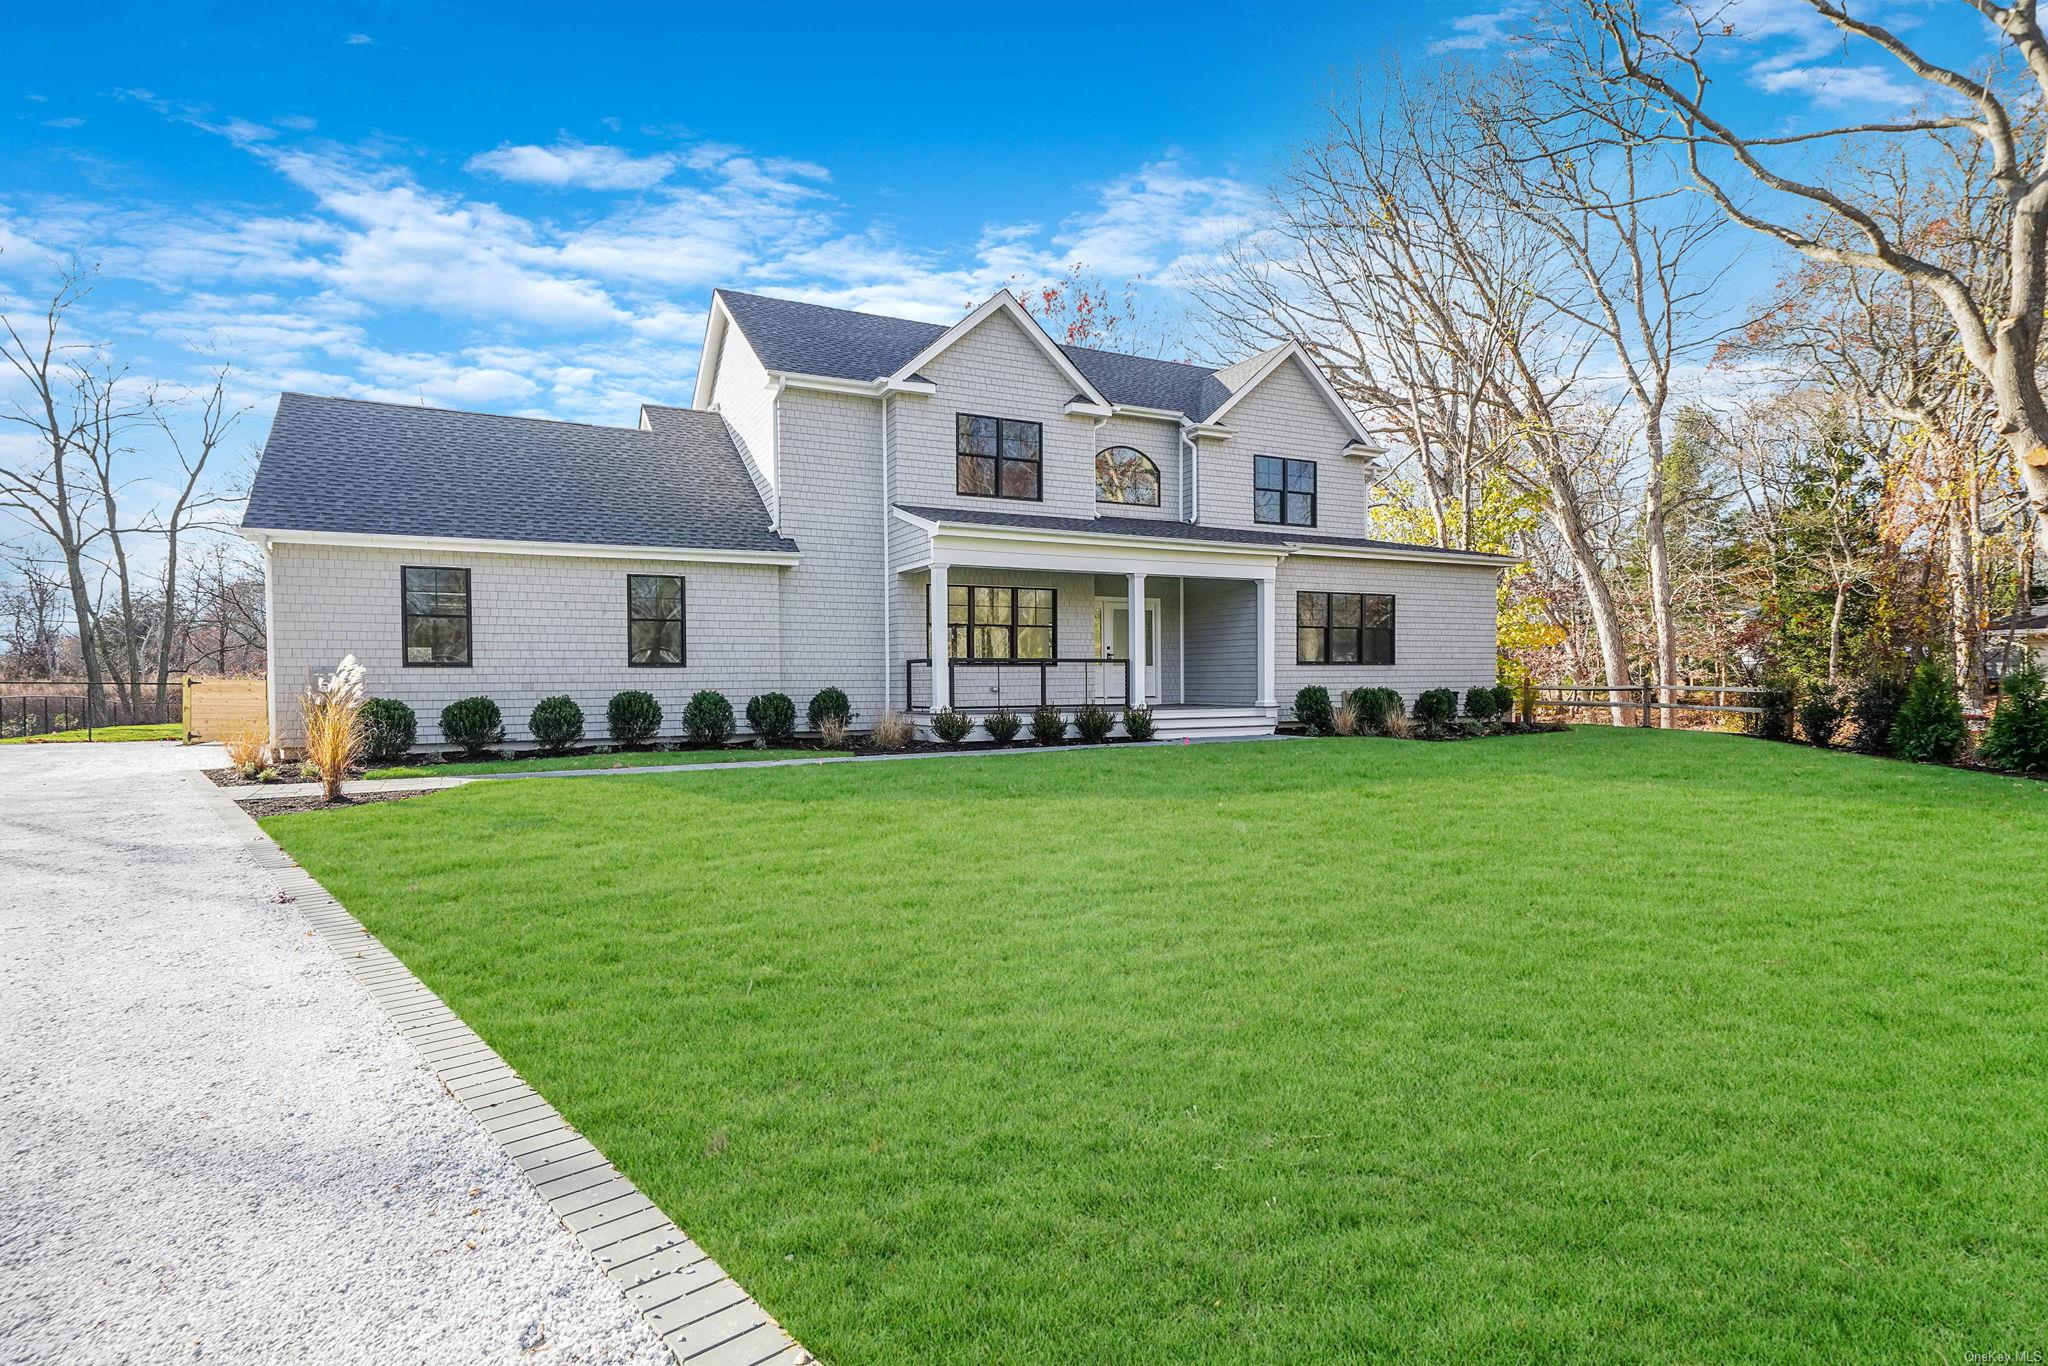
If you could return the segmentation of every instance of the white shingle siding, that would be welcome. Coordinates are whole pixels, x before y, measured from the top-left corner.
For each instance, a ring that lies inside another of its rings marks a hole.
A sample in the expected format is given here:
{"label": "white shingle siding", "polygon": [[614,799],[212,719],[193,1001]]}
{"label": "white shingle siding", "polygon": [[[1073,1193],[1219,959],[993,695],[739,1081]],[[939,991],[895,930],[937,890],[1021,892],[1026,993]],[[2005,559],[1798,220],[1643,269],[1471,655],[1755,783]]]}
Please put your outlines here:
{"label": "white shingle siding", "polygon": [[[437,745],[439,711],[458,698],[484,694],[499,704],[510,744],[529,743],[528,717],[541,697],[567,693],[583,707],[588,738],[603,741],[607,702],[619,690],[640,689],[654,694],[664,709],[664,735],[679,736],[683,705],[699,688],[723,692],[742,719],[747,698],[779,687],[779,568],[671,561],[368,549],[277,544],[271,549],[270,589],[275,614],[269,672],[282,744],[295,747],[303,739],[296,696],[316,674],[331,673],[341,657],[352,653],[366,668],[369,694],[404,701],[416,711],[421,745]],[[405,667],[401,647],[401,567],[411,565],[470,569],[473,661],[469,667]],[[685,579],[686,667],[636,669],[627,665],[626,579],[629,574],[681,574]]]}
{"label": "white shingle siding", "polygon": [[842,688],[863,723],[872,719],[885,705],[882,605],[885,578],[881,454],[882,399],[788,389],[778,399],[782,533],[799,543],[801,563],[784,574],[782,585],[784,688],[802,712],[813,693],[827,686]]}
{"label": "white shingle siding", "polygon": [[1185,580],[1186,602],[1185,643],[1187,657],[1185,695],[1188,702],[1203,704],[1247,704],[1255,702],[1258,688],[1257,651],[1257,587],[1255,583],[1202,579]]}
{"label": "white shingle siding", "polygon": [[[1358,687],[1392,687],[1408,702],[1427,687],[1452,687],[1459,691],[1496,682],[1497,569],[1490,567],[1297,557],[1280,563],[1276,599],[1276,699],[1289,714],[1297,690],[1315,683],[1329,688],[1333,697]],[[1302,590],[1391,594],[1395,597],[1395,663],[1391,665],[1298,665],[1295,661],[1296,593]]]}
{"label": "white shingle siding", "polygon": [[724,418],[772,520],[778,515],[773,429],[775,401],[768,374],[738,328],[727,327],[710,402]]}
{"label": "white shingle siding", "polygon": [[[920,371],[938,387],[932,398],[898,400],[896,455],[898,463],[896,503],[918,506],[999,509],[1023,515],[1093,517],[1097,509],[1094,497],[1092,420],[1063,415],[1062,407],[1075,396],[1076,387],[1009,316],[996,312]],[[1042,501],[965,497],[957,494],[955,418],[960,413],[1032,421],[1042,424]]]}
{"label": "white shingle siding", "polygon": [[1331,536],[1366,537],[1372,534],[1367,522],[1368,483],[1364,461],[1339,453],[1352,438],[1349,429],[1294,360],[1289,360],[1265,379],[1223,418],[1232,434],[1228,440],[1202,440],[1200,455],[1200,521],[1206,525],[1270,531],[1290,530],[1253,519],[1253,459],[1257,455],[1313,460],[1317,465],[1318,518],[1313,531]]}

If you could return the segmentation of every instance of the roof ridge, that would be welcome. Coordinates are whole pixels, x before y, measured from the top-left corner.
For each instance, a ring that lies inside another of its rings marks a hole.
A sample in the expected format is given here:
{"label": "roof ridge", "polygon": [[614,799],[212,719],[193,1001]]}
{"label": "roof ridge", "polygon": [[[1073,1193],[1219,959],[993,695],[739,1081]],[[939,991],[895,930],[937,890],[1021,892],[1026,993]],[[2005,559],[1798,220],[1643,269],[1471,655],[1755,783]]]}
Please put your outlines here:
{"label": "roof ridge", "polygon": [[[714,288],[714,293],[775,303],[785,303],[857,317],[931,328],[942,335],[955,324],[943,324],[901,317],[897,315],[843,307],[719,286]],[[1079,350],[1093,354],[1181,367],[1213,373],[1221,367],[1210,366],[1197,362],[1172,360],[1162,357],[1063,343],[1054,340],[1054,345],[1065,351]],[[1044,324],[1034,316],[1033,320],[1044,330]]]}
{"label": "roof ridge", "polygon": [[[587,422],[578,420],[502,413],[470,409],[460,409],[421,403],[398,403],[393,401],[311,393],[303,391],[282,390],[280,396],[394,409],[405,412],[425,412],[551,425],[592,428],[596,430],[653,435],[636,425]],[[683,407],[680,411],[701,411]],[[643,404],[642,406],[668,406]]]}

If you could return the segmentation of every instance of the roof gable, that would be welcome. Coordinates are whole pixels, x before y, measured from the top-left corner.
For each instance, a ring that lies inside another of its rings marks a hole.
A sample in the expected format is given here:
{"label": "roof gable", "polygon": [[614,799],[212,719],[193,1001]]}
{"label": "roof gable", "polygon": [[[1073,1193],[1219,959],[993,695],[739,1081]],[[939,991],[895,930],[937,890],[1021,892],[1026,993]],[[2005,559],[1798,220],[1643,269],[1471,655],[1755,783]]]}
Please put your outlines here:
{"label": "roof gable", "polygon": [[1289,341],[1254,359],[1258,364],[1246,373],[1248,362],[1241,362],[1230,370],[1236,382],[1233,392],[1206,417],[1208,423],[1221,423],[1229,413],[1254,392],[1268,379],[1290,363],[1296,364],[1317,393],[1338,417],[1355,444],[1375,450],[1379,449],[1351,409],[1339,396],[1299,342]]}
{"label": "roof gable", "polygon": [[997,315],[1008,316],[1057,369],[1075,386],[1081,396],[1091,402],[1107,405],[1113,401],[1102,394],[1011,293],[1006,289],[997,293],[888,374],[891,379],[901,381],[909,379],[921,368],[930,364],[959,341]]}

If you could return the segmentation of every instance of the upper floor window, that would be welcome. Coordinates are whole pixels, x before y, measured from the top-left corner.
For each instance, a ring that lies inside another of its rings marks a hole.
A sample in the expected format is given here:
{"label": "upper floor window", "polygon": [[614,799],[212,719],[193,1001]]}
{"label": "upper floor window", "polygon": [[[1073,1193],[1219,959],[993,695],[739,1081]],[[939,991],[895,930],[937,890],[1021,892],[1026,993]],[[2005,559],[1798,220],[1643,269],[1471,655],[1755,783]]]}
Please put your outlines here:
{"label": "upper floor window", "polygon": [[403,663],[407,666],[467,667],[471,664],[471,626],[470,571],[465,568],[402,567],[402,623]]}
{"label": "upper floor window", "polygon": [[1391,665],[1394,661],[1394,599],[1392,595],[1298,591],[1297,596],[1297,663]]}
{"label": "upper floor window", "polygon": [[1254,460],[1254,517],[1257,522],[1296,526],[1316,526],[1316,462],[1255,455]]}
{"label": "upper floor window", "polygon": [[956,415],[956,489],[959,494],[1036,501],[1042,497],[1042,426],[1038,423],[960,413]]}
{"label": "upper floor window", "polygon": [[1126,446],[1115,446],[1099,452],[1095,458],[1096,498],[1097,502],[1155,507],[1160,504],[1160,479],[1156,464],[1142,452]]}
{"label": "upper floor window", "polygon": [[679,667],[685,664],[684,579],[678,575],[627,575],[629,667]]}

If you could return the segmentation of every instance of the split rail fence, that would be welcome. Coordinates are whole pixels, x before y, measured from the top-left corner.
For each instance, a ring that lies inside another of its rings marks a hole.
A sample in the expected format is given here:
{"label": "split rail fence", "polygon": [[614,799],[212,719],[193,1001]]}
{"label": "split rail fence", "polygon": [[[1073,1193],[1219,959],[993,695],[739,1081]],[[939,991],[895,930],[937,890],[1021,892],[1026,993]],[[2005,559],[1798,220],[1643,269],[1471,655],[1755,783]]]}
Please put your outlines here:
{"label": "split rail fence", "polygon": [[[1764,687],[1725,685],[1677,685],[1661,688],[1651,683],[1622,686],[1539,686],[1534,689],[1537,708],[1571,712],[1579,710],[1610,711],[1617,707],[1639,727],[1651,727],[1655,712],[1759,715],[1764,708],[1748,701],[1728,702],[1728,697],[1757,698],[1773,690]],[[1704,694],[1714,694],[1714,702],[1667,700]]]}

